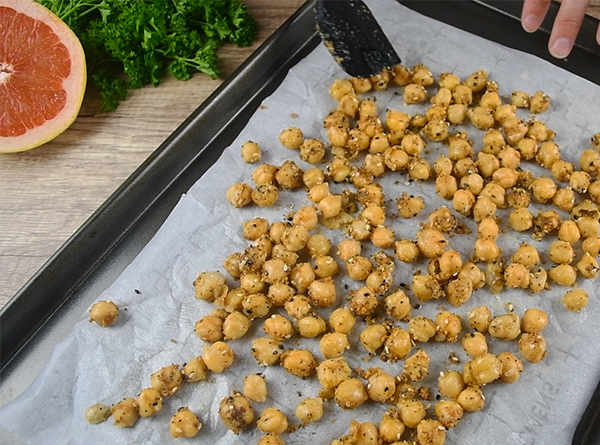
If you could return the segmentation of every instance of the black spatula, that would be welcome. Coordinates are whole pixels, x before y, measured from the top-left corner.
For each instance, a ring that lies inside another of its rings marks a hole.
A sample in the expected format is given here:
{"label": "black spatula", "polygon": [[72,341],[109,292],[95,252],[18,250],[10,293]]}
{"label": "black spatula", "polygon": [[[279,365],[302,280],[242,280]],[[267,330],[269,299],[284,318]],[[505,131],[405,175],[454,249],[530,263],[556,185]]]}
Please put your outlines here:
{"label": "black spatula", "polygon": [[364,78],[379,74],[386,69],[389,69],[402,62],[369,9],[362,0],[317,0],[315,7],[315,14],[318,30],[325,42],[326,46],[342,69],[351,76]]}

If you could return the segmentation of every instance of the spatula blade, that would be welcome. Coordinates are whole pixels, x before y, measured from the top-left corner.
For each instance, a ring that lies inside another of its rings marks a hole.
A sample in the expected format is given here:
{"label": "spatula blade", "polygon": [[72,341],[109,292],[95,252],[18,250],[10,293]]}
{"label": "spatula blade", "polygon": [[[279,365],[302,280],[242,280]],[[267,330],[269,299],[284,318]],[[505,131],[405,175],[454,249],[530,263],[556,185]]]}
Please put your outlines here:
{"label": "spatula blade", "polygon": [[380,73],[386,69],[390,69],[402,61],[367,6],[360,0],[318,0],[315,6],[315,14],[318,30],[324,40],[326,46],[337,62],[350,76],[366,78]]}

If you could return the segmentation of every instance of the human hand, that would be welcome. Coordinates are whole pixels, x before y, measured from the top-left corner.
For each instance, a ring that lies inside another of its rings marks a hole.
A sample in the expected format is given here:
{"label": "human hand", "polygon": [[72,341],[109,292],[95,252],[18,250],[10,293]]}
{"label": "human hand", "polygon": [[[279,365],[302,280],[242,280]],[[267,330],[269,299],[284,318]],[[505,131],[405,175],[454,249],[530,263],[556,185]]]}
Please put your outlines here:
{"label": "human hand", "polygon": [[[587,8],[592,0],[563,0],[561,4],[556,18],[554,22],[548,45],[549,51],[552,56],[561,59],[567,57],[570,53],[582,24]],[[522,27],[528,32],[533,32],[537,30],[541,24],[550,6],[551,0],[524,0],[521,17]],[[596,39],[600,45],[600,25],[596,35]]]}

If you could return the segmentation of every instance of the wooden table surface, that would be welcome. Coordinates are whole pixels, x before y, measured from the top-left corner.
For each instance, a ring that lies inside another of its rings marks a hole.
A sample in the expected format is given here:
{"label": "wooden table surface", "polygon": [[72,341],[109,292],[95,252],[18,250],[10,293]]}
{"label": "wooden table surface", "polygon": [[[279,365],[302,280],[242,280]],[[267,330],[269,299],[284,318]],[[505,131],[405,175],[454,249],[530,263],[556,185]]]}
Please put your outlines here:
{"label": "wooden table surface", "polygon": [[[100,100],[97,94],[90,90],[86,94],[80,114],[74,124],[59,137],[43,146],[27,152],[0,156],[0,308],[4,306],[8,301],[146,158],[221,84],[222,79],[213,80],[203,75],[197,75],[185,83],[167,77],[157,89],[152,87],[131,91],[129,97],[114,113],[98,113]],[[303,4],[305,0],[245,0],[250,12],[259,22],[259,36],[251,47],[242,49],[232,46],[225,46],[219,51],[221,76],[227,77],[275,30],[296,10]],[[590,13],[600,19],[600,0],[593,0]]]}

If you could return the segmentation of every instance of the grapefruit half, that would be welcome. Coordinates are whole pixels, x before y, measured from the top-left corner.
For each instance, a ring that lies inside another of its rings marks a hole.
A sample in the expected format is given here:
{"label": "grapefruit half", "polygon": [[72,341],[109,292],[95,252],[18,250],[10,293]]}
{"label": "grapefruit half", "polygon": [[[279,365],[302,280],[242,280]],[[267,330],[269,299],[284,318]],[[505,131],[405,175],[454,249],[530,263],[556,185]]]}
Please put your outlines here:
{"label": "grapefruit half", "polygon": [[0,153],[24,151],[38,146],[56,137],[72,124],[79,112],[86,87],[86,68],[84,51],[78,38],[65,23],[43,6],[32,0],[0,0]]}

